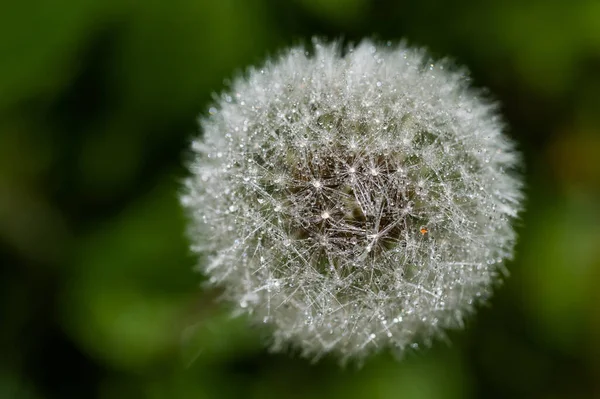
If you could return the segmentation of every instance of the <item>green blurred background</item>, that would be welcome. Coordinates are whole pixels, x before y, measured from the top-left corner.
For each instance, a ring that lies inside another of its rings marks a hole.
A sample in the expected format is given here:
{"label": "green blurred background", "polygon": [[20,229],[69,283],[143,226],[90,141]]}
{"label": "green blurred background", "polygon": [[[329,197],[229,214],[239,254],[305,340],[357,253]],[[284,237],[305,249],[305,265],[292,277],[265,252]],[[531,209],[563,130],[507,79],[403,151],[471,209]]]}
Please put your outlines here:
{"label": "green blurred background", "polygon": [[[423,398],[600,398],[600,51],[600,1],[485,1],[253,0],[40,0],[31,2],[3,1],[0,13],[0,398]],[[307,41],[312,35],[356,41],[367,35],[383,41],[407,38],[412,45],[427,46],[435,56],[451,55],[471,68],[475,85],[487,87],[501,101],[511,134],[524,152],[528,200],[519,228],[520,235],[516,260],[508,265],[511,275],[487,307],[482,308],[463,331],[449,333],[449,342],[437,341],[433,348],[408,354],[400,363],[385,353],[368,360],[363,367],[340,368],[331,357],[314,364],[295,356],[267,354],[264,332],[252,328],[242,319],[230,319],[227,308],[215,302],[215,293],[203,290],[183,233],[185,222],[177,200],[189,140],[197,134],[196,117],[208,108],[212,94],[225,88],[224,80],[288,46]]]}

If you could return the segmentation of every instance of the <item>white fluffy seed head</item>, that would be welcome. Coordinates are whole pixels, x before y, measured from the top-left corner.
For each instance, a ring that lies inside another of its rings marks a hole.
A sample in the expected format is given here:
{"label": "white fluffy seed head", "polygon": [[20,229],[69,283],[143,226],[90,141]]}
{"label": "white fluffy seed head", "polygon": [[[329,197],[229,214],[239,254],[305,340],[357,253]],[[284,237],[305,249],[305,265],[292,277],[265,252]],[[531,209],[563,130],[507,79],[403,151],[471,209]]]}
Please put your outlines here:
{"label": "white fluffy seed head", "polygon": [[343,359],[360,358],[385,346],[401,351],[429,341],[447,328],[460,327],[465,316],[490,295],[504,260],[512,256],[515,234],[511,224],[521,207],[521,184],[511,171],[519,161],[512,144],[502,132],[503,126],[494,106],[468,87],[468,78],[445,61],[432,62],[423,51],[405,47],[378,46],[367,40],[343,54],[340,46],[315,41],[312,54],[298,47],[233,82],[231,91],[222,95],[201,122],[203,137],[193,142],[195,156],[181,201],[191,217],[192,248],[203,257],[200,268],[242,312],[272,326],[274,350],[294,346],[313,358],[332,351]]}

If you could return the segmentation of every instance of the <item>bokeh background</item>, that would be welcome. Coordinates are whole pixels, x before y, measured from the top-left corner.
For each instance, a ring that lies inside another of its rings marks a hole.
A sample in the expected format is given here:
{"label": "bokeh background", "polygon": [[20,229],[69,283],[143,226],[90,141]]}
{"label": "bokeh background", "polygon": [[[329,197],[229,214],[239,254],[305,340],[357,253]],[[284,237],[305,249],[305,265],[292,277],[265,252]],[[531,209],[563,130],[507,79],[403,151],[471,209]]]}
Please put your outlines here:
{"label": "bokeh background", "polygon": [[[0,398],[420,398],[600,398],[600,2],[596,0],[411,1],[371,0],[39,0],[2,2],[0,6]],[[511,275],[487,307],[483,307],[463,331],[449,333],[449,342],[437,342],[432,348],[408,354],[400,363],[386,352],[367,361],[361,368],[351,365],[341,369],[331,357],[314,364],[296,356],[268,354],[265,348],[265,333],[249,326],[245,319],[230,319],[227,307],[215,301],[216,293],[202,289],[183,233],[185,222],[177,198],[190,139],[197,134],[196,117],[208,109],[212,94],[226,88],[226,79],[288,46],[308,41],[312,35],[355,41],[367,36],[383,41],[407,38],[412,45],[425,46],[436,56],[452,55],[459,64],[469,65],[475,85],[488,88],[501,103],[512,135],[524,153],[528,202],[518,226],[520,237],[516,259],[508,265]]]}

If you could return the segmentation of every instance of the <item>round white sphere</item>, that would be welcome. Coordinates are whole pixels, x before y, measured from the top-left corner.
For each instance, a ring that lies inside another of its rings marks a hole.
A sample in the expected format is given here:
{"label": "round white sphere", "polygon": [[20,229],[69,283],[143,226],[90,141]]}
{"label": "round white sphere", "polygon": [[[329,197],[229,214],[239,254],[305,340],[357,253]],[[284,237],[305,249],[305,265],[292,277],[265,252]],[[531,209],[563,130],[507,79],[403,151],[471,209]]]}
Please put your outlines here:
{"label": "round white sphere", "polygon": [[300,348],[305,355],[316,357],[332,351],[343,359],[358,358],[388,346],[401,353],[406,348],[430,341],[445,329],[459,327],[475,305],[487,299],[503,271],[503,261],[512,256],[516,235],[511,225],[521,207],[521,182],[513,172],[519,158],[512,143],[503,133],[503,125],[496,106],[470,87],[467,74],[447,61],[432,61],[424,51],[403,46],[379,46],[367,40],[344,51],[339,45],[314,41],[310,53],[300,46],[233,81],[229,91],[221,95],[200,121],[203,135],[193,142],[194,158],[181,200],[190,216],[192,249],[200,255],[200,268],[239,310],[273,329],[273,349]]}

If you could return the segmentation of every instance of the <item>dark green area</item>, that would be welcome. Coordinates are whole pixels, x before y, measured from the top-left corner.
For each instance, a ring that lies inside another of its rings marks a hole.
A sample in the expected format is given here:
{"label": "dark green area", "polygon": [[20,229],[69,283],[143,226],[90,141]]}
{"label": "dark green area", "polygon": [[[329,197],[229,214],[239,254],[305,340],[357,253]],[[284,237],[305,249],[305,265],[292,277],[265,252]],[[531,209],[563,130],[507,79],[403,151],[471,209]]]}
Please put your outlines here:
{"label": "dark green area", "polygon": [[[40,0],[32,2],[4,1],[0,7],[0,398],[423,398],[600,398],[600,51],[600,3],[596,0],[413,1],[323,0],[147,0]],[[407,354],[400,363],[386,353],[371,359],[360,369],[338,367],[334,359],[326,358],[314,365],[298,357],[268,354],[264,348],[268,338],[241,319],[230,319],[227,309],[213,300],[219,294],[199,287],[202,277],[192,271],[194,263],[183,234],[185,223],[177,198],[190,138],[197,134],[196,117],[207,110],[213,93],[224,89],[224,80],[286,47],[316,36],[357,40],[366,35],[384,41],[407,38],[411,44],[426,46],[437,56],[450,54],[471,69],[475,84],[488,88],[500,100],[513,137],[525,154],[528,207],[519,223],[520,238],[515,261],[508,265],[511,276],[462,331],[449,333],[450,345],[437,341],[433,348]]]}

